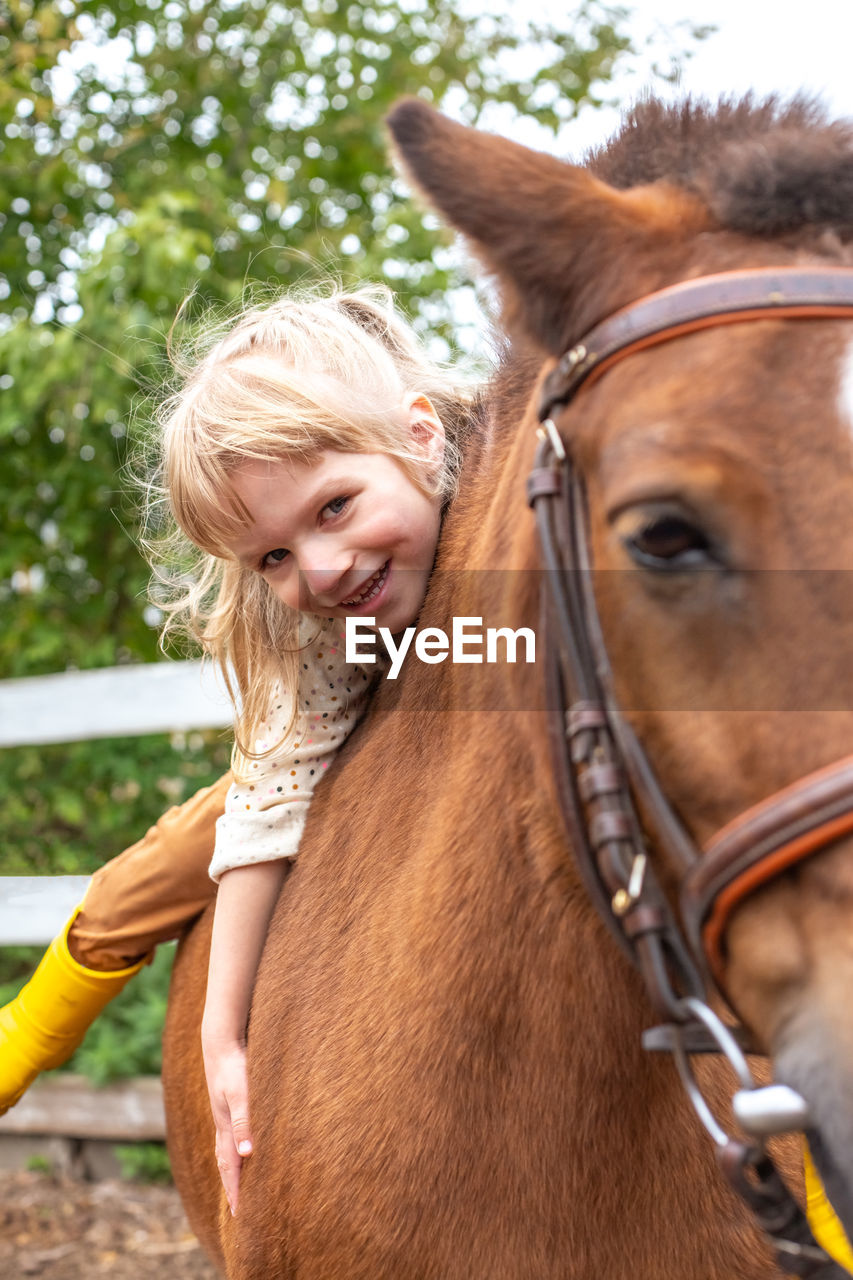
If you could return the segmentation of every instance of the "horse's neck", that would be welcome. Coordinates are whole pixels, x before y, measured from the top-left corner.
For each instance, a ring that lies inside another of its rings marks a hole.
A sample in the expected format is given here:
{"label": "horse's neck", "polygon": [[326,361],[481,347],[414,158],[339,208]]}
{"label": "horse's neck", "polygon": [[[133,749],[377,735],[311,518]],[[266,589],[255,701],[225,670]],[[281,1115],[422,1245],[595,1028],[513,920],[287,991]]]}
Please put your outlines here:
{"label": "horse's neck", "polygon": [[530,567],[536,554],[532,519],[526,505],[525,478],[532,462],[535,445],[535,422],[528,403],[540,360],[527,356],[507,361],[496,377],[488,402],[476,411],[465,447],[459,493],[446,515],[436,563],[437,572],[513,570]]}
{"label": "horse's neck", "polygon": [[536,421],[529,407],[536,371],[529,359],[511,362],[502,370],[490,401],[493,415],[470,434],[458,497],[446,517],[436,569],[418,625],[451,631],[454,618],[481,618],[483,634],[490,627],[533,632],[536,663],[526,661],[530,652],[525,638],[518,639],[512,664],[501,640],[496,662],[426,665],[414,662],[406,666],[404,700],[429,712],[439,707],[449,712],[441,735],[442,753],[452,734],[458,756],[474,763],[480,789],[486,775],[500,778],[506,810],[522,802],[531,822],[540,824],[534,879],[556,877],[565,890],[575,873],[570,870],[552,775],[552,766],[544,717],[545,699],[540,622],[540,572],[534,517],[527,503],[525,481],[534,457]]}

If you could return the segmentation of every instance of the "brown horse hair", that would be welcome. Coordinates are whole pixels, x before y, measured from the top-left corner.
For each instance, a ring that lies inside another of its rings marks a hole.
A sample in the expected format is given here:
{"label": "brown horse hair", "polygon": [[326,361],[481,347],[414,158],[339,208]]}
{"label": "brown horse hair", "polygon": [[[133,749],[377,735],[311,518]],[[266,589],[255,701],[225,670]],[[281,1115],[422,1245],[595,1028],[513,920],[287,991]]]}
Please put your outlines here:
{"label": "brown horse hair", "polygon": [[800,96],[786,103],[774,96],[760,101],[749,95],[740,100],[723,100],[719,105],[690,99],[674,105],[651,99],[640,102],[627,116],[620,132],[609,144],[589,154],[588,167],[599,177],[620,190],[662,181],[672,184],[704,201],[721,227],[763,237],[782,235],[810,226],[836,232],[842,242],[853,237],[853,124],[829,121],[816,100]]}

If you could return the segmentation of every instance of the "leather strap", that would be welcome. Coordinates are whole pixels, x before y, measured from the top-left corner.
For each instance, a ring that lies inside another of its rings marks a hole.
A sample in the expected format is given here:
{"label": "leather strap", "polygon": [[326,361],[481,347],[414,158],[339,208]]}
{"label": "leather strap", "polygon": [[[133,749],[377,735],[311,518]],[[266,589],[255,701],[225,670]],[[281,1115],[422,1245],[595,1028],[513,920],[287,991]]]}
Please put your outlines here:
{"label": "leather strap", "polygon": [[540,420],[550,418],[555,408],[571,399],[582,384],[590,385],[625,356],[693,332],[730,323],[777,318],[824,318],[853,317],[853,268],[812,266],[808,267],[760,268],[719,273],[684,282],[659,291],[612,314],[593,329],[563,356],[543,383],[540,404]]}
{"label": "leather strap", "polygon": [[682,909],[691,944],[703,951],[716,982],[722,987],[725,930],[734,908],[757,889],[798,862],[853,831],[853,756],[849,756],[805,777],[745,811],[715,835],[705,848],[704,855],[685,879],[682,890]]}

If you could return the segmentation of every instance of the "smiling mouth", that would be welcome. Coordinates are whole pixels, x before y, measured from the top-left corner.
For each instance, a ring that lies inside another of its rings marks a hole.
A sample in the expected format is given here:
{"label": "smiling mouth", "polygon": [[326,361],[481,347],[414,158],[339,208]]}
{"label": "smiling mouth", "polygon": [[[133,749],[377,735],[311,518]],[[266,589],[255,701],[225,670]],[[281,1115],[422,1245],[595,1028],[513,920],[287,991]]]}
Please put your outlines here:
{"label": "smiling mouth", "polygon": [[386,581],[390,562],[386,561],[365,583],[358,594],[340,602],[341,607],[357,607],[365,604],[378,595]]}

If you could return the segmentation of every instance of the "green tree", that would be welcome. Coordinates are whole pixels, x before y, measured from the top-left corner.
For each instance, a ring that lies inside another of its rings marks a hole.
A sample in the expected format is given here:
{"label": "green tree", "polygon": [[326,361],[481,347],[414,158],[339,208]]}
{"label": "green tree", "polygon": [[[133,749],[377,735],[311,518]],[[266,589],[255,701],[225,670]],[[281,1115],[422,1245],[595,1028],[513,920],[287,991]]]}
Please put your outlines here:
{"label": "green tree", "polygon": [[[133,545],[134,502],[121,473],[128,424],[163,377],[163,337],[182,299],[194,288],[209,302],[233,301],[246,284],[286,285],[324,268],[391,282],[434,328],[447,323],[446,292],[455,281],[433,220],[408,199],[388,165],[383,119],[394,99],[417,93],[475,120],[486,103],[500,103],[554,127],[600,90],[628,42],[617,28],[619,14],[588,0],[562,32],[490,16],[461,16],[448,0],[307,0],[300,4],[189,0],[49,0],[9,0],[0,35],[0,293],[7,297],[9,321],[0,335],[0,435],[4,459],[2,493],[8,531],[0,552],[0,594],[7,623],[0,646],[0,677],[153,658],[157,641],[144,606],[147,572]],[[513,75],[513,57],[523,47],[537,50],[535,74]]]}

